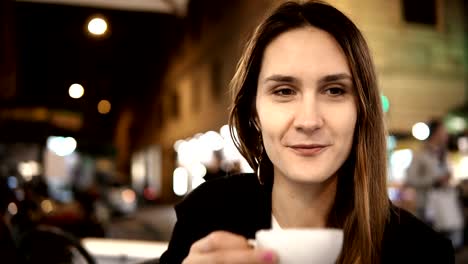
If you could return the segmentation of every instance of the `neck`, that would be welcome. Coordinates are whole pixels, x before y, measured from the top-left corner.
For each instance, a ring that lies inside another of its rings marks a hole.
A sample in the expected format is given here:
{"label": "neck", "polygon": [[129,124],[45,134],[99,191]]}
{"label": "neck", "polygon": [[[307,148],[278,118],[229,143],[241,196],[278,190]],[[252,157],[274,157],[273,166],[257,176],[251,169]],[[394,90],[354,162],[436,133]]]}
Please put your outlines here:
{"label": "neck", "polygon": [[337,183],[337,177],[334,176],[324,182],[320,183],[314,183],[294,182],[283,177],[275,177],[272,193],[272,212],[281,227],[285,228],[300,227],[325,227],[327,224],[327,219],[335,198]]}

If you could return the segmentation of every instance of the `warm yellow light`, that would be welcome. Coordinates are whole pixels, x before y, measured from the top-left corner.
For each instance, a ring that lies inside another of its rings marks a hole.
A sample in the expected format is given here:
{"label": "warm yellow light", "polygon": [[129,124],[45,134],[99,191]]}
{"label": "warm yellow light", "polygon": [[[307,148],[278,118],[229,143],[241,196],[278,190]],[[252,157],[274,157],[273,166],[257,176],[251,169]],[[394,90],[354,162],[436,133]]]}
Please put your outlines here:
{"label": "warm yellow light", "polygon": [[16,215],[18,211],[18,208],[16,204],[12,202],[11,201],[8,205],[8,212],[12,215]]}
{"label": "warm yellow light", "polygon": [[78,84],[74,83],[76,84],[72,84],[69,88],[69,93],[70,97],[77,99],[82,97],[84,93],[84,89],[82,85]]}
{"label": "warm yellow light", "polygon": [[101,114],[105,114],[109,113],[111,109],[111,105],[109,101],[107,100],[101,100],[98,104],[98,112]]}
{"label": "warm yellow light", "polygon": [[136,196],[134,191],[130,189],[125,189],[127,190],[122,191],[122,200],[126,203],[133,203],[135,201],[136,197]]}
{"label": "warm yellow light", "polygon": [[91,34],[98,35],[102,35],[106,32],[107,28],[107,22],[102,18],[93,18],[88,24],[88,30]]}
{"label": "warm yellow light", "polygon": [[41,205],[42,210],[46,213],[49,213],[53,211],[54,209],[54,207],[51,200],[47,199],[46,199],[42,201],[40,205]]}

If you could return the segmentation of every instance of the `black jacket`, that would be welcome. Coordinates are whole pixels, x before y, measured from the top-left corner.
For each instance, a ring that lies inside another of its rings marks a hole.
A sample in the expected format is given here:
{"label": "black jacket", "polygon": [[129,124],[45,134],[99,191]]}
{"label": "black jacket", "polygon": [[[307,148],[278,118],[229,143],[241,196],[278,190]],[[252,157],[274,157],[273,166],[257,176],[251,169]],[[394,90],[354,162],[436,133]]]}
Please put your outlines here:
{"label": "black jacket", "polygon": [[[213,231],[222,230],[233,232],[248,238],[254,238],[257,230],[262,229],[267,229],[271,227],[271,189],[261,185],[254,174],[240,174],[206,182],[193,191],[180,203],[176,207],[177,221],[167,251],[160,257],[160,264],[172,264],[181,263],[188,254],[190,248],[193,243]],[[382,253],[382,263],[438,263],[449,264],[454,263],[454,252],[451,243],[409,213],[396,207],[392,207],[390,219],[385,229]]]}

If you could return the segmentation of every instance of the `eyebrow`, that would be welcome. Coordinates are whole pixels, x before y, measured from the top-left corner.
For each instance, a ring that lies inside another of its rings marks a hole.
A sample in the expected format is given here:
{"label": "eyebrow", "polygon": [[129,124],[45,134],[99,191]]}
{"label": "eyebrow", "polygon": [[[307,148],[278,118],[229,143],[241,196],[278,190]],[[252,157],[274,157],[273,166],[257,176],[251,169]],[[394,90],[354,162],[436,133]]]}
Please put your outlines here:
{"label": "eyebrow", "polygon": [[[300,81],[298,78],[291,76],[287,75],[275,74],[268,77],[264,80],[265,83],[271,81],[287,83],[300,83]],[[349,74],[345,73],[338,73],[340,74],[335,74],[327,75],[319,79],[318,83],[322,84],[325,83],[342,80],[349,79],[347,80],[352,80],[352,78]]]}
{"label": "eyebrow", "polygon": [[265,81],[265,83],[270,81],[288,83],[298,83],[299,81],[300,80],[295,77],[286,75],[275,74],[265,78],[264,83]]}
{"label": "eyebrow", "polygon": [[352,80],[352,78],[349,74],[345,73],[341,73],[337,74],[327,75],[319,79],[319,83],[325,83],[337,81],[344,80]]}

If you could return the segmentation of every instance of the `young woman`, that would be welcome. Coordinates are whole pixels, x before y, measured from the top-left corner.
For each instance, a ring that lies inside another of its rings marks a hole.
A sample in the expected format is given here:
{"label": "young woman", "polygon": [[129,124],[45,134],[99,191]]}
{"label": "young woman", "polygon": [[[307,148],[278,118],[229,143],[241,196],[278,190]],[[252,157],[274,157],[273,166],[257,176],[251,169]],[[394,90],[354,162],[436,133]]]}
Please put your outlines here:
{"label": "young woman", "polygon": [[178,219],[168,249],[161,258],[162,263],[278,263],[277,255],[273,251],[250,248],[247,238],[254,238],[256,230],[271,228],[273,223],[280,228],[297,227],[336,227],[344,230],[344,244],[338,263],[454,263],[453,249],[448,241],[408,213],[392,206],[387,198],[385,133],[380,97],[373,65],[366,42],[358,29],[346,16],[333,7],[317,1],[301,3],[287,2],[278,7],[258,28],[246,48],[231,84],[234,97],[230,119],[230,124],[239,149],[257,174],[244,174],[207,182],[192,192],[176,209]]}

